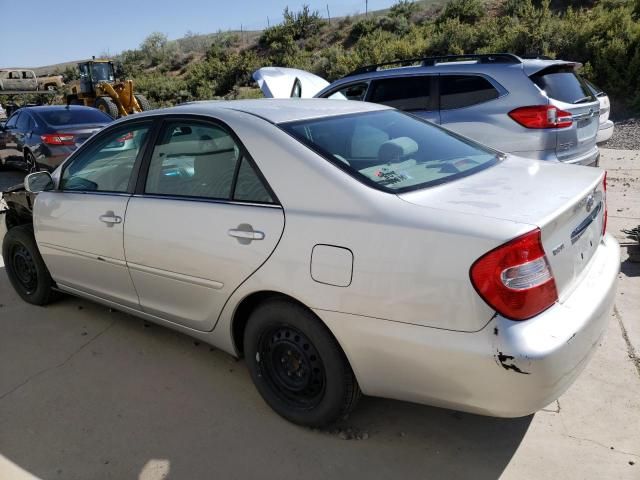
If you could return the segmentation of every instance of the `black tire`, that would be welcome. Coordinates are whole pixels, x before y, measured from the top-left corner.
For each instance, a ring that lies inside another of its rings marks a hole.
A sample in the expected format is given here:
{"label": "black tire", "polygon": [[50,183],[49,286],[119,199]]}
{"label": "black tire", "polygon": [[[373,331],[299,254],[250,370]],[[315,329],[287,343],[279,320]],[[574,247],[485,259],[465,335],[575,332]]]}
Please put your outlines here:
{"label": "black tire", "polygon": [[244,335],[244,348],[248,367],[252,378],[259,392],[267,403],[281,416],[297,424],[313,427],[320,427],[332,423],[353,409],[361,395],[355,376],[341,348],[328,330],[314,314],[300,305],[284,300],[271,300],[257,307],[250,316]]}
{"label": "black tire", "polygon": [[119,115],[118,107],[114,101],[110,98],[106,97],[98,97],[95,102],[95,107],[107,114],[111,116],[112,118],[117,119]]}
{"label": "black tire", "polygon": [[37,162],[35,157],[31,151],[27,150],[26,149],[24,153],[25,167],[27,173],[31,173],[35,172],[39,170]]}
{"label": "black tire", "polygon": [[32,225],[21,225],[10,229],[5,235],[2,247],[2,253],[6,271],[12,286],[24,301],[36,305],[46,305],[57,297],[57,292],[53,291],[54,283],[36,245]]}
{"label": "black tire", "polygon": [[144,111],[152,110],[152,109],[151,105],[148,99],[143,95],[139,94],[135,94],[134,96],[138,102],[143,112]]}

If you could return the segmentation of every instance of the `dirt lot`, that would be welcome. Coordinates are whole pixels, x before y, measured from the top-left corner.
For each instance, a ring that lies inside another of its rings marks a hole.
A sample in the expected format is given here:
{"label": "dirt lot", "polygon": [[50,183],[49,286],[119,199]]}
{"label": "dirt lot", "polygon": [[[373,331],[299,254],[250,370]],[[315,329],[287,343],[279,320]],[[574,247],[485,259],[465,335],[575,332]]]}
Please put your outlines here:
{"label": "dirt lot", "polygon": [[[640,264],[623,262],[616,308],[611,316],[608,333],[584,374],[561,399],[534,415],[519,419],[495,419],[383,399],[365,398],[352,416],[329,431],[314,431],[289,424],[270,411],[253,386],[243,363],[181,335],[71,296],[44,309],[22,303],[11,289],[0,262],[0,479],[31,478],[29,473],[45,479],[118,479],[291,478],[320,479],[346,478],[451,479],[640,479],[640,289]],[[603,163],[609,172],[610,231],[625,240],[618,230],[640,224],[640,151],[603,151]],[[349,440],[356,432],[363,440]],[[0,171],[1,183],[9,173]]]}

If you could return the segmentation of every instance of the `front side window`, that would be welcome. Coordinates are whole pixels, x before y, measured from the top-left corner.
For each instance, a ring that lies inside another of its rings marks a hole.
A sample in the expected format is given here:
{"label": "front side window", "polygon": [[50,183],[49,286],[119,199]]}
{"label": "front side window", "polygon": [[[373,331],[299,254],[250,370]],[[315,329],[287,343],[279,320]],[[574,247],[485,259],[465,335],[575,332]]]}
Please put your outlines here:
{"label": "front side window", "polygon": [[60,184],[61,190],[74,191],[126,193],[133,173],[135,163],[144,145],[150,129],[151,122],[146,123],[123,126],[97,138],[83,150],[76,155],[68,166],[63,171]]}
{"label": "front side window", "polygon": [[398,109],[407,111],[420,110],[429,110],[431,98],[431,77],[427,76],[414,76],[410,77],[404,77],[390,78],[374,81],[371,86],[371,92],[368,99],[371,102],[384,104]]}
{"label": "front side window", "polygon": [[264,203],[274,202],[257,173],[232,136],[222,127],[207,123],[184,121],[175,121],[166,125],[153,151],[145,188],[145,194],[191,197],[210,199],[246,201]]}
{"label": "front side window", "polygon": [[366,184],[384,191],[398,193],[414,190],[448,182],[472,174],[496,164],[500,160],[496,153],[415,117],[395,110],[384,110],[285,123],[279,126],[332,163]]}
{"label": "front side window", "polygon": [[350,100],[363,101],[365,97],[367,90],[368,85],[365,81],[361,83],[352,84],[335,91],[329,96],[326,98],[333,99],[345,99]]}
{"label": "front side window", "polygon": [[500,95],[497,89],[486,79],[480,76],[466,75],[444,75],[440,77],[440,106],[441,110],[453,109],[466,107],[486,102],[498,98]]}

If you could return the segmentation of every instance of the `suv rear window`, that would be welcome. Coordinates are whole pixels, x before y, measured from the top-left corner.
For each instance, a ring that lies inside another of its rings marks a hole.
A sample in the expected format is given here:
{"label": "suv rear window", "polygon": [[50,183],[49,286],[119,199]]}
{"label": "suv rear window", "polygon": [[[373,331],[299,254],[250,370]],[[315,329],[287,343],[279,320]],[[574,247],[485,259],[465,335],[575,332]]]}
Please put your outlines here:
{"label": "suv rear window", "polygon": [[417,110],[429,110],[431,98],[431,76],[414,76],[412,77],[405,77],[391,78],[373,81],[371,87],[371,92],[367,101],[383,104],[406,111]]}
{"label": "suv rear window", "polygon": [[460,108],[466,107],[481,103],[498,98],[500,93],[497,90],[489,81],[484,78],[479,76],[463,75],[456,76],[450,75],[444,75],[440,77],[440,106],[441,110]]}
{"label": "suv rear window", "polygon": [[552,99],[571,104],[577,104],[595,101],[593,94],[584,80],[578,75],[574,71],[572,67],[552,67],[541,71],[531,76],[531,80]]}
{"label": "suv rear window", "polygon": [[285,123],[278,125],[298,140],[363,183],[383,191],[401,193],[448,182],[477,172],[493,165],[499,160],[498,154],[470,141],[457,136],[443,129],[411,115],[395,110],[383,110]]}

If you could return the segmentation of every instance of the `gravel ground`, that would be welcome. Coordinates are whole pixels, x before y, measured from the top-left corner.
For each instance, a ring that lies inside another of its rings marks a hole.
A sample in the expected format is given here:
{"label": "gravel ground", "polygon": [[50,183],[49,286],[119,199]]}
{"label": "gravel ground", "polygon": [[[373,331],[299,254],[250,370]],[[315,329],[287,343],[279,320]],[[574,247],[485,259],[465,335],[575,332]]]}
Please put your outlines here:
{"label": "gravel ground", "polygon": [[598,146],[605,148],[631,150],[640,150],[640,117],[619,122],[614,122],[615,124],[614,134],[610,140]]}

